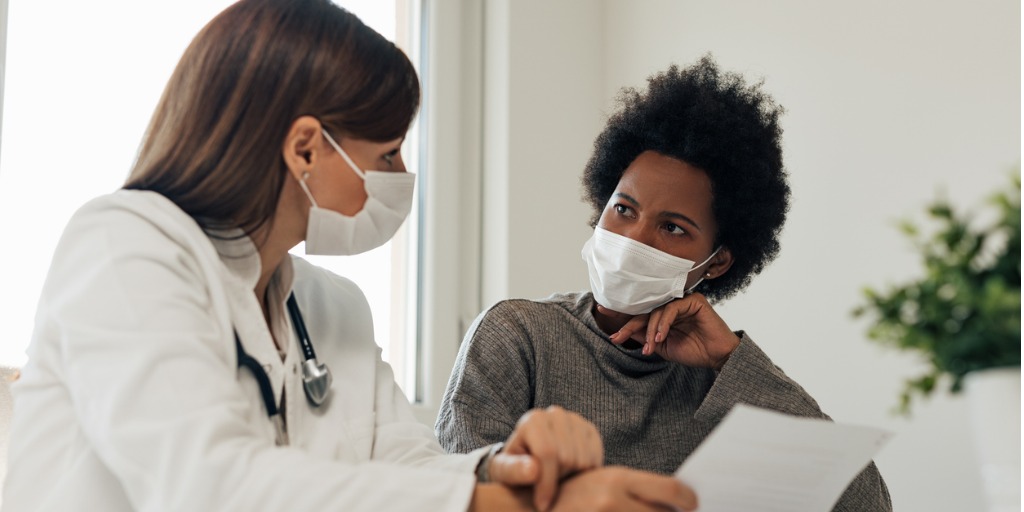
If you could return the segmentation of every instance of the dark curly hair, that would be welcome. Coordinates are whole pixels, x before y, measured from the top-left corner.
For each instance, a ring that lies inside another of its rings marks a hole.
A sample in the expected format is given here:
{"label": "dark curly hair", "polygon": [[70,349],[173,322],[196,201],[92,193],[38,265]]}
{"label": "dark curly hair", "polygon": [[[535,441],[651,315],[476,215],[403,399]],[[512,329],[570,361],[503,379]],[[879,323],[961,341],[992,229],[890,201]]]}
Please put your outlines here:
{"label": "dark curly hair", "polygon": [[595,141],[594,152],[583,173],[584,197],[595,210],[590,226],[594,227],[625,170],[640,153],[649,150],[678,159],[705,171],[712,185],[712,210],[718,225],[716,244],[727,247],[735,259],[729,271],[715,279],[703,281],[696,290],[713,302],[725,299],[742,290],[780,251],[779,237],[789,208],[790,190],[782,159],[780,117],[784,110],[762,90],[763,81],[749,86],[739,74],[720,71],[710,54],[705,55],[696,65],[682,69],[675,65],[648,78],[648,89],[642,93],[633,88],[624,88],[617,99],[621,108],[610,117],[605,128]]}

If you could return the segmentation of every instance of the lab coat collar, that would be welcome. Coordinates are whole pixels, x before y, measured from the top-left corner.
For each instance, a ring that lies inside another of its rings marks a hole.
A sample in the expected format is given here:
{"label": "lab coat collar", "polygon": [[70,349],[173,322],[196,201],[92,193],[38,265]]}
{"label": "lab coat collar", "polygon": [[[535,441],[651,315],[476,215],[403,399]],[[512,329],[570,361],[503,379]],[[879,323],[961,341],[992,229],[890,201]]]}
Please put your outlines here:
{"label": "lab coat collar", "polygon": [[[262,268],[258,250],[252,239],[239,228],[229,230],[211,230],[207,233],[227,270],[239,281],[250,289],[254,289],[262,272]],[[287,255],[282,261],[271,280],[273,288],[280,291],[285,299],[290,294],[294,280],[294,272],[291,258]]]}
{"label": "lab coat collar", "polygon": [[[287,254],[271,278],[267,291],[272,310],[273,326],[268,326],[262,321],[244,321],[263,318],[259,305],[253,292],[261,274],[261,262],[258,250],[252,239],[239,229],[208,231],[207,234],[218,254],[230,279],[235,282],[234,288],[242,316],[236,320],[235,329],[246,352],[263,365],[275,394],[275,400],[279,406],[284,392],[285,368],[294,365],[300,356],[292,325],[284,304],[291,292],[294,281],[294,269],[292,259]],[[271,336],[271,329],[285,348],[282,355]],[[285,410],[290,421],[294,414]]]}

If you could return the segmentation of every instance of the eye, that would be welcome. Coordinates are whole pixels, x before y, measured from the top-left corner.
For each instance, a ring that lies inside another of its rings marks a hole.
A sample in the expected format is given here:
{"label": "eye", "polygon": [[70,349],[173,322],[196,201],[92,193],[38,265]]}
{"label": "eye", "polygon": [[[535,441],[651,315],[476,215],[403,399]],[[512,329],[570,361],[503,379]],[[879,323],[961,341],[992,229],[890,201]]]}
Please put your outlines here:
{"label": "eye", "polygon": [[397,148],[391,151],[390,151],[381,157],[390,165],[392,165],[394,158],[399,154],[399,148]]}
{"label": "eye", "polygon": [[666,223],[664,227],[665,230],[674,235],[684,235],[687,233],[685,229],[677,224],[671,223]]}
{"label": "eye", "polygon": [[613,206],[614,211],[619,215],[624,217],[631,218],[635,218],[635,213],[632,208],[629,207],[620,203]]}

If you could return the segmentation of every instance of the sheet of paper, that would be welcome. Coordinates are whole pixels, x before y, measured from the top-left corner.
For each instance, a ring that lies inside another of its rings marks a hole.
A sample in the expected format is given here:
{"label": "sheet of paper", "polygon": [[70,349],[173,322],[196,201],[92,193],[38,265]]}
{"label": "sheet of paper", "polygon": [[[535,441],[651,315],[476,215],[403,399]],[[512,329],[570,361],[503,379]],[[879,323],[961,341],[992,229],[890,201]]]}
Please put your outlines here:
{"label": "sheet of paper", "polygon": [[796,417],[739,403],[722,421],[676,472],[675,476],[694,489],[698,497],[700,512],[829,512],[846,488],[892,435],[888,431],[869,427],[838,424],[825,420]]}

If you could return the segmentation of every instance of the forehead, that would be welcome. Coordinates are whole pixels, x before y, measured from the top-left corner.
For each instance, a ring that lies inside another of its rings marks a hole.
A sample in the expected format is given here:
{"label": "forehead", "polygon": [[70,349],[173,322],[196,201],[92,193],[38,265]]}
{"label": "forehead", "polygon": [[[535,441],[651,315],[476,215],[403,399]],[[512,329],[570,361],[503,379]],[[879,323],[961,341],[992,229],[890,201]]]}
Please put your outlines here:
{"label": "forehead", "polygon": [[342,139],[347,143],[344,145],[356,148],[365,148],[369,150],[384,148],[390,148],[399,146],[404,142],[405,136],[404,136],[388,141],[376,141],[351,137],[346,137]]}
{"label": "forehead", "polygon": [[632,162],[621,177],[615,192],[628,194],[646,208],[653,208],[697,216],[705,220],[711,219],[712,188],[710,180],[703,170],[680,160],[651,151],[644,151]]}

